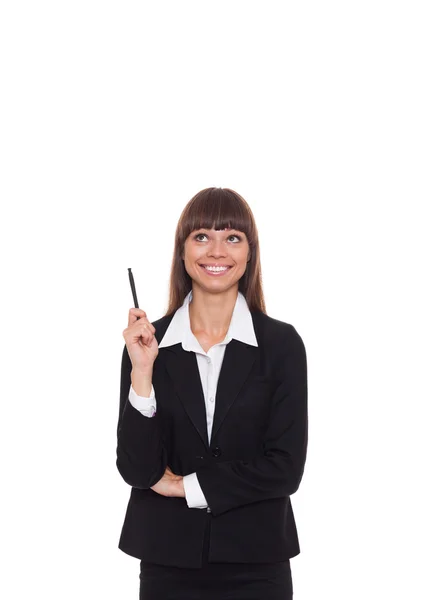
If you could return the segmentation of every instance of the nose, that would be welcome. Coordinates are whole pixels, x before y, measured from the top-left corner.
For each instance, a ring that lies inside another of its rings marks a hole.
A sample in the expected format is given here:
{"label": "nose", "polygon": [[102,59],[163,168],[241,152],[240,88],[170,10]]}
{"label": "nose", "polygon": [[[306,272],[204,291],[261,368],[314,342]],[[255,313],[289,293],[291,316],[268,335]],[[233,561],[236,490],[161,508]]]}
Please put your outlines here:
{"label": "nose", "polygon": [[226,252],[224,251],[223,242],[223,241],[214,240],[209,250],[208,254],[209,256],[218,257],[226,256]]}

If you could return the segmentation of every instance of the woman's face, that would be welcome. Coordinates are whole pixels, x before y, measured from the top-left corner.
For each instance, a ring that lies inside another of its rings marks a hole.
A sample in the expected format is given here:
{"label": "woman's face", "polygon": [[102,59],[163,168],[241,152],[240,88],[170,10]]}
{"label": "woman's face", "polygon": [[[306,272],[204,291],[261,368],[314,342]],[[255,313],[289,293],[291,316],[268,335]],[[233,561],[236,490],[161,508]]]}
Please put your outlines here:
{"label": "woman's face", "polygon": [[[246,269],[248,259],[250,258],[249,246],[245,233],[232,229],[219,230],[202,228],[191,232],[185,242],[184,251],[184,259],[186,271],[193,281],[205,288],[221,290],[226,289],[237,283],[243,275]],[[210,272],[202,265],[227,267],[229,268]]]}

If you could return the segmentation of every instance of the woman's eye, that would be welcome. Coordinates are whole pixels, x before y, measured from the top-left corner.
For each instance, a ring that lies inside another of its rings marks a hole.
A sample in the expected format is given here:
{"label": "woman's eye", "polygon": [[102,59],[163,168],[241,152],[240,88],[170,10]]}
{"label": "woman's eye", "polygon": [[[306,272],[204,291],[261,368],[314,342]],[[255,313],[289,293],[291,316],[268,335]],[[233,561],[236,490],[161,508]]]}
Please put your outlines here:
{"label": "woman's eye", "polygon": [[[231,234],[228,239],[231,238],[237,238],[239,242],[241,240],[240,236],[239,236],[235,234]],[[200,233],[195,236],[196,241],[200,236],[208,237],[207,236],[207,235],[203,233]]]}

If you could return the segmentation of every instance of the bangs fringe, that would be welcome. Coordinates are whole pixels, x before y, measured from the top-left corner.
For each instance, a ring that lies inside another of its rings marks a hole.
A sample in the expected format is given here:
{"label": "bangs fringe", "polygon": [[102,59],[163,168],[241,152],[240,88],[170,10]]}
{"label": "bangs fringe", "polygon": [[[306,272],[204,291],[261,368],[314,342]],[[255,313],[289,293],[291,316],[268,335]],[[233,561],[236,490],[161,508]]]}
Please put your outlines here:
{"label": "bangs fringe", "polygon": [[187,205],[180,219],[180,233],[185,240],[191,232],[202,228],[211,229],[222,230],[226,228],[235,229],[244,232],[248,238],[252,238],[252,227],[253,221],[250,217],[250,211],[246,202],[239,194],[228,188],[206,188],[195,195]]}

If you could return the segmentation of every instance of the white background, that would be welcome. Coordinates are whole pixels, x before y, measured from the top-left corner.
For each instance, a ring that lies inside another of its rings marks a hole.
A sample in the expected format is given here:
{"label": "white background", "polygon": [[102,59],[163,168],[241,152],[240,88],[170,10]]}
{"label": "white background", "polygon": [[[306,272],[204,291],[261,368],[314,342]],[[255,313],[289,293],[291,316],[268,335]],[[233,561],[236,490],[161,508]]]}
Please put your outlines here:
{"label": "white background", "polygon": [[128,309],[133,305],[127,269],[133,269],[140,306],[152,321],[164,315],[176,223],[187,201],[207,186],[231,187],[243,195],[253,210],[260,234],[264,290],[269,315],[294,325],[306,344],[309,371],[309,443],[306,470],[299,490],[292,498],[302,553],[291,560],[295,600],[419,599],[420,525],[419,463],[420,345],[420,222],[414,215],[420,204],[420,21],[417,2],[394,1],[312,2],[181,1],[171,2],[4,1],[0,15],[1,95],[1,349],[2,567],[2,599],[138,599],[139,562],[116,548],[130,491],[115,467],[120,367]]}

